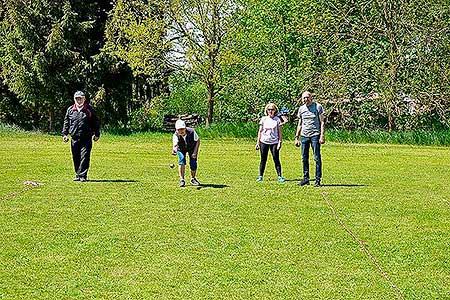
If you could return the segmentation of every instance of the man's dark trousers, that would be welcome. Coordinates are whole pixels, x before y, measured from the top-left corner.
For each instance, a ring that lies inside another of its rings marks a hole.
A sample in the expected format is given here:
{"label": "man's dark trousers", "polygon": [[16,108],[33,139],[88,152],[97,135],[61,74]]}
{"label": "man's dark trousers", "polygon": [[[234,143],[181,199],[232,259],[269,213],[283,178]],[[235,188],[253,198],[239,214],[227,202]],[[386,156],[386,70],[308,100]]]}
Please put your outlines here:
{"label": "man's dark trousers", "polygon": [[301,147],[303,167],[303,173],[304,179],[309,180],[310,176],[309,167],[309,148],[312,147],[313,151],[315,163],[315,180],[320,182],[322,175],[322,163],[320,149],[319,135],[309,137],[301,137]]}
{"label": "man's dark trousers", "polygon": [[91,149],[92,149],[92,139],[90,138],[84,139],[80,139],[72,138],[71,145],[72,156],[75,170],[77,177],[82,178],[87,178],[88,169],[89,169]]}

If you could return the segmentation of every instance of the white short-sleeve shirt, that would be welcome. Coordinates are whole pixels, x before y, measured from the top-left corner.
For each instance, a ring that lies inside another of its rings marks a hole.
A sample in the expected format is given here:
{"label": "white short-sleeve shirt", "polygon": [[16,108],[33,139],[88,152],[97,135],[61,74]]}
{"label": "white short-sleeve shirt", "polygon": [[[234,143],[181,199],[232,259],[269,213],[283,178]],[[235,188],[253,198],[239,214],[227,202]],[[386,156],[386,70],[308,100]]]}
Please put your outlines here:
{"label": "white short-sleeve shirt", "polygon": [[[173,147],[176,147],[178,144],[178,136],[175,132],[173,135]],[[195,130],[194,131],[194,141],[198,141],[199,139],[199,137]],[[185,136],[181,136],[185,141],[186,143],[186,138],[187,134],[183,135]]]}
{"label": "white short-sleeve shirt", "polygon": [[281,124],[281,120],[277,117],[272,118],[268,116],[266,116],[261,118],[260,123],[260,128],[262,128],[260,140],[260,142],[267,144],[277,144],[280,140],[280,138],[278,128]]}

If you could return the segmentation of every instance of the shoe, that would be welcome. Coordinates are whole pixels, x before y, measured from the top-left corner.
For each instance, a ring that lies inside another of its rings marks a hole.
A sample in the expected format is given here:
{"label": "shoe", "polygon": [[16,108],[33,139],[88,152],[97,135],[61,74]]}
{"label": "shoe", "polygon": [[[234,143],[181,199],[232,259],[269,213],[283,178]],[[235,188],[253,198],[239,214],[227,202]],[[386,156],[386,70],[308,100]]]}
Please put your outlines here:
{"label": "shoe", "polygon": [[284,183],[285,182],[285,178],[281,176],[278,177],[278,182],[280,183]]}
{"label": "shoe", "polygon": [[195,186],[200,186],[200,182],[195,178],[191,178],[190,181],[191,184]]}
{"label": "shoe", "polygon": [[87,180],[87,178],[85,177],[80,177],[79,180],[81,182],[86,182]]}
{"label": "shoe", "polygon": [[73,180],[74,181],[80,181],[80,177],[76,176]]}
{"label": "shoe", "polygon": [[321,185],[321,181],[319,180],[315,180],[314,188],[315,187],[320,187]]}
{"label": "shoe", "polygon": [[258,176],[256,180],[258,182],[262,182],[263,180],[263,176]]}
{"label": "shoe", "polygon": [[180,179],[179,183],[179,187],[184,187],[185,185],[185,180],[184,179]]}
{"label": "shoe", "polygon": [[308,185],[310,184],[309,182],[309,178],[303,178],[299,183],[300,186]]}

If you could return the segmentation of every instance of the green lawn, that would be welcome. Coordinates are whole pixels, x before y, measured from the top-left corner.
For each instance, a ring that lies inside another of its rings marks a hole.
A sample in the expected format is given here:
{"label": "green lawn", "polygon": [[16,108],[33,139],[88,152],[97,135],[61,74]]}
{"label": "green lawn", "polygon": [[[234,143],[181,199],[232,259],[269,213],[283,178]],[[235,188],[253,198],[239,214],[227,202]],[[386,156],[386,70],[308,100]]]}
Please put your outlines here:
{"label": "green lawn", "polygon": [[[0,200],[0,299],[403,299],[450,299],[450,148],[343,144],[329,143],[323,147],[324,173],[323,188],[299,187],[297,181],[301,175],[300,150],[287,141],[280,156],[286,181],[285,185],[277,183],[273,163],[269,161],[264,182],[259,184],[255,181],[260,158],[251,140],[203,140],[199,156],[199,179],[205,186],[199,190],[191,186],[179,189],[176,170],[168,167],[176,160],[170,155],[171,135],[135,135],[124,137],[106,135],[94,146],[89,183],[72,183],[73,175],[69,144],[63,144],[60,137],[21,133],[0,133],[0,198],[22,190],[24,180],[42,181],[43,186]],[[329,201],[342,221],[364,244],[391,282],[384,277],[369,256],[336,219],[325,199]]]}

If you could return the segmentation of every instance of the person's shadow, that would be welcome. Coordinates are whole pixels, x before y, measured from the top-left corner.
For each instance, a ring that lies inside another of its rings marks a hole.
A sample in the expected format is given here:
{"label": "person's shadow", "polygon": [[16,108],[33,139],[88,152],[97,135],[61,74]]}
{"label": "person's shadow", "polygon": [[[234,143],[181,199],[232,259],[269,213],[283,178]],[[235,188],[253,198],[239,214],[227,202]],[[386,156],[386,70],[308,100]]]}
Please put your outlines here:
{"label": "person's shadow", "polygon": [[87,182],[100,183],[125,183],[134,182],[138,182],[137,180],[129,179],[88,179]]}
{"label": "person's shadow", "polygon": [[[365,187],[368,185],[362,184],[343,183],[342,184],[338,183],[336,184],[321,184],[322,187]],[[298,179],[299,178],[295,179],[288,179],[284,180],[287,182],[294,181],[299,182],[303,179]],[[310,179],[310,182],[314,182],[316,180],[314,179]]]}
{"label": "person's shadow", "polygon": [[322,187],[365,187],[368,185],[362,184],[321,184]]}
{"label": "person's shadow", "polygon": [[228,185],[220,184],[200,184],[202,185],[198,186],[200,189],[203,188],[209,188],[220,189],[229,187]]}

